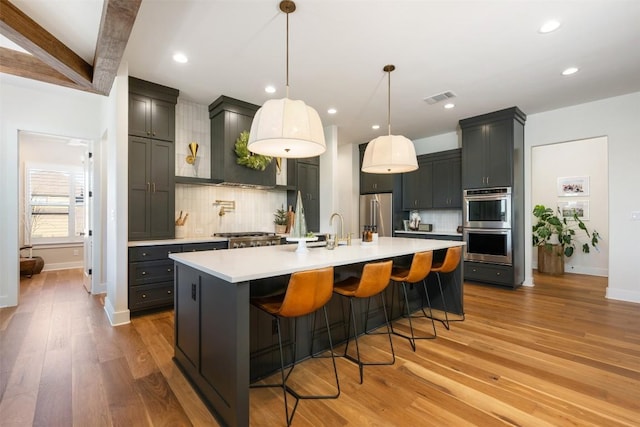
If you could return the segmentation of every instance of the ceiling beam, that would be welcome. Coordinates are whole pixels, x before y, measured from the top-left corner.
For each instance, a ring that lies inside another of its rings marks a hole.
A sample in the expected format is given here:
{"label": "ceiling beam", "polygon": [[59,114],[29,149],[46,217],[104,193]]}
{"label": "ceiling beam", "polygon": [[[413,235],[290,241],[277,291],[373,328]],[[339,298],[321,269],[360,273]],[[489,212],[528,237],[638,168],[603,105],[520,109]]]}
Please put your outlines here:
{"label": "ceiling beam", "polygon": [[136,18],[142,0],[105,0],[101,20],[97,42],[94,62],[93,85],[97,91],[106,95],[110,92],[114,80]]}
{"label": "ceiling beam", "polygon": [[29,52],[46,64],[71,80],[84,90],[93,90],[92,81],[93,67],[42,27],[7,0],[0,0],[0,31],[3,35]]}
{"label": "ceiling beam", "polygon": [[13,75],[71,88],[85,90],[90,90],[85,87],[80,87],[74,82],[62,74],[52,68],[34,56],[30,54],[2,47],[0,47],[0,72]]}

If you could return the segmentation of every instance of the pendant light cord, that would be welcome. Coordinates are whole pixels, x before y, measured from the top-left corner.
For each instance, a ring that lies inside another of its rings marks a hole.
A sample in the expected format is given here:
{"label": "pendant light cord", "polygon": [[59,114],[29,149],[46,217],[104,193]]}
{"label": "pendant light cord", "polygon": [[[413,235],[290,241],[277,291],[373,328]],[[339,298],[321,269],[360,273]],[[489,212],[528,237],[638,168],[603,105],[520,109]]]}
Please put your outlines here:
{"label": "pendant light cord", "polygon": [[286,98],[289,98],[289,12],[287,12],[286,15]]}
{"label": "pendant light cord", "polygon": [[391,70],[389,70],[388,72],[387,70],[388,76],[388,131],[389,137],[391,134],[391,108],[390,103],[391,95],[390,97],[391,85],[390,80]]}

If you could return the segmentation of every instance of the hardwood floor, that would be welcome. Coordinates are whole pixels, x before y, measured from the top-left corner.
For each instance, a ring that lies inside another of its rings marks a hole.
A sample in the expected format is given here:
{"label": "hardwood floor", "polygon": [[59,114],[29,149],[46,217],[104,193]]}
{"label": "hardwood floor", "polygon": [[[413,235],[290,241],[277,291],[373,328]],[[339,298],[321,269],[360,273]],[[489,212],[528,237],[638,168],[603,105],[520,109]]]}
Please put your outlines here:
{"label": "hardwood floor", "polygon": [[[466,321],[453,323],[449,332],[437,323],[438,339],[419,341],[415,354],[405,339],[394,337],[396,365],[365,367],[364,385],[359,385],[357,366],[343,359],[337,360],[342,392],[339,400],[301,401],[294,419],[294,426],[430,425],[609,426],[640,426],[640,305],[604,299],[606,278],[568,274],[561,278],[535,275],[536,286],[513,291],[467,283],[465,287]],[[102,297],[86,295],[81,282],[81,270],[46,272],[21,281],[20,306],[0,310],[0,426],[106,426],[117,425],[142,426],[218,425],[173,362],[173,312],[167,311],[134,318],[129,326],[111,327],[104,313]],[[251,425],[285,425],[281,393],[271,389],[251,390]],[[304,361],[297,373],[316,384],[322,381],[330,359]],[[388,356],[383,335],[363,337],[361,350],[382,358]]]}

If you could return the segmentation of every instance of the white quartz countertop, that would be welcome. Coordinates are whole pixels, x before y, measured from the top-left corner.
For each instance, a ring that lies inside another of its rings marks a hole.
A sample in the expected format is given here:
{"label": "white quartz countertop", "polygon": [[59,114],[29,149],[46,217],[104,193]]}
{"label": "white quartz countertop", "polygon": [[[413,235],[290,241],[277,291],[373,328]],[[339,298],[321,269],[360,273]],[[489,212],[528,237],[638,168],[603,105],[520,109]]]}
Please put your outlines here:
{"label": "white quartz countertop", "polygon": [[228,241],[228,238],[216,237],[194,237],[190,238],[182,238],[172,239],[158,240],[136,241],[128,241],[128,247],[150,246],[165,245],[184,244],[201,243],[224,242]]}
{"label": "white quartz countertop", "polygon": [[328,251],[324,246],[310,248],[307,253],[296,253],[297,244],[266,247],[258,247],[217,251],[207,251],[169,254],[169,258],[229,282],[234,283],[288,274],[295,272],[327,267],[353,264],[407,255],[422,251],[434,250],[463,245],[460,241],[380,237],[377,244],[362,245],[360,239],[354,239],[351,246],[344,245]]}
{"label": "white quartz countertop", "polygon": [[408,234],[431,235],[437,235],[458,236],[462,236],[462,233],[460,233],[454,230],[444,231],[420,231],[406,230],[408,231],[402,230],[394,230],[395,233],[400,234]]}

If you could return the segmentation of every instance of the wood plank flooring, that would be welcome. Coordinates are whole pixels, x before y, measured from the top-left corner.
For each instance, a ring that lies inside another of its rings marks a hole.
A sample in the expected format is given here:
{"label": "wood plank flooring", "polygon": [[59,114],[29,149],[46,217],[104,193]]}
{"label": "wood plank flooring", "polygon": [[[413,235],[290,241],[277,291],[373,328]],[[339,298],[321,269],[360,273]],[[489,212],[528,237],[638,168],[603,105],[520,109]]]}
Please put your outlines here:
{"label": "wood plank flooring", "polygon": [[[301,401],[294,419],[294,426],[406,426],[410,425],[547,426],[640,426],[640,305],[605,299],[606,278],[568,274],[559,278],[535,274],[536,287],[511,290],[465,283],[466,321],[453,323],[450,331],[437,323],[438,339],[418,341],[416,353],[403,338],[393,337],[397,360],[394,366],[365,366],[364,384],[359,385],[357,366],[343,359],[337,360],[342,392],[339,400]],[[173,354],[173,311],[166,311],[134,318],[131,324],[112,328],[105,317],[102,297],[88,295],[82,287],[82,270],[49,271],[21,281],[19,307],[0,309],[0,426],[216,426],[216,422],[171,359]],[[281,393],[274,389],[252,389],[250,423],[256,426],[285,425]],[[330,359],[317,359],[304,362],[291,379],[318,389],[330,380]],[[370,357],[389,358],[384,334],[363,337],[361,349]],[[416,322],[428,332],[431,324]]]}

